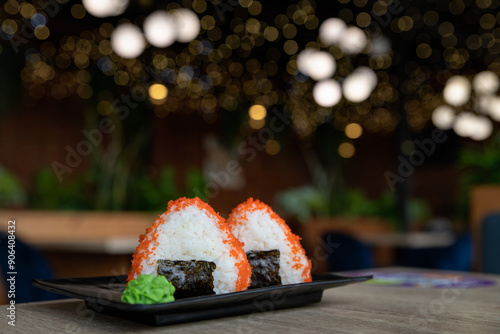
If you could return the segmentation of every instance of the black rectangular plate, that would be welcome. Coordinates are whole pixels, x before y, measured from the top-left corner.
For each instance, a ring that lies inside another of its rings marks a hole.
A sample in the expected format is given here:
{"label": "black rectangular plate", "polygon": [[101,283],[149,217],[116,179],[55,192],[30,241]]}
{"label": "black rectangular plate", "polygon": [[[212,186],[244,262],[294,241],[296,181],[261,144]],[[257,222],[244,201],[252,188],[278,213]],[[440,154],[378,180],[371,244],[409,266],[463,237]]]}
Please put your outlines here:
{"label": "black rectangular plate", "polygon": [[153,304],[127,304],[121,302],[121,294],[125,287],[126,276],[112,276],[45,280],[41,279],[33,279],[33,285],[45,290],[70,297],[85,300],[87,307],[95,311],[155,326],[167,325],[259,312],[266,312],[281,309],[301,306],[321,301],[322,294],[325,289],[337,287],[369,280],[373,276],[353,277],[346,277],[329,274],[323,275],[313,275],[313,282],[265,287],[239,292],[179,299],[169,303]]}

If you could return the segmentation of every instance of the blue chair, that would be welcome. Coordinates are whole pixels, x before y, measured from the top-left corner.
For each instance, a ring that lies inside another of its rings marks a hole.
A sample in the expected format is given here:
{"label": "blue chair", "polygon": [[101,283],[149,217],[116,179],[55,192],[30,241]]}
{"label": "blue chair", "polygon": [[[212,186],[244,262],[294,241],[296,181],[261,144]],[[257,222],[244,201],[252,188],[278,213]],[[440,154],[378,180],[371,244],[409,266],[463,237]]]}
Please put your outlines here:
{"label": "blue chair", "polygon": [[470,234],[464,234],[458,236],[454,244],[447,247],[438,247],[418,249],[419,248],[413,248],[403,249],[400,257],[397,262],[398,266],[415,267],[444,270],[465,271],[471,271],[472,260],[471,256],[472,252],[472,244]]}
{"label": "blue chair", "polygon": [[[16,303],[30,302],[56,299],[62,297],[38,288],[32,285],[32,279],[36,278],[45,279],[53,278],[52,271],[44,257],[38,251],[24,243],[16,237],[15,242],[15,273],[15,299]],[[4,283],[11,275],[7,273],[13,271],[9,269],[8,262],[9,251],[8,244],[8,235],[0,232],[0,268]],[[9,291],[9,286],[6,286],[7,291]]]}
{"label": "blue chair", "polygon": [[483,221],[481,229],[482,240],[480,250],[481,248],[481,257],[482,271],[486,273],[500,274],[500,213],[496,213],[487,216]]}
{"label": "blue chair", "polygon": [[370,247],[351,236],[346,234],[334,233],[330,233],[323,236],[323,241],[330,251],[327,262],[328,270],[334,272],[373,268],[374,264]]}

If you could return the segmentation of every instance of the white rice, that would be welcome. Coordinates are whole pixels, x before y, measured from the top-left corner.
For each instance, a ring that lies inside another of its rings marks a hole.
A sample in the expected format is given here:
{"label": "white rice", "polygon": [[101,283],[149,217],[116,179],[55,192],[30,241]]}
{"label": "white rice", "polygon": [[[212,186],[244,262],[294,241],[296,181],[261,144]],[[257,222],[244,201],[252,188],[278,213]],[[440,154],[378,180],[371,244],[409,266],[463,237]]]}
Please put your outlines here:
{"label": "white rice", "polygon": [[[142,271],[138,274],[157,274],[157,259],[180,260],[197,260],[210,261],[216,263],[216,268],[213,273],[215,294],[234,292],[238,276],[237,262],[242,261],[241,257],[236,259],[230,255],[231,247],[230,243],[223,243],[227,238],[227,233],[219,228],[217,218],[213,217],[207,210],[198,208],[195,204],[179,211],[175,211],[163,216],[165,223],[145,236],[150,240],[153,240],[153,234],[158,233],[157,243],[152,241],[149,247],[150,253],[148,257],[142,261]],[[153,246],[157,248],[152,250]]]}
{"label": "white rice", "polygon": [[[305,253],[301,254],[294,253],[283,229],[271,216],[266,210],[254,210],[243,212],[233,212],[231,218],[236,219],[239,224],[230,224],[233,233],[239,240],[245,244],[243,248],[245,252],[254,251],[266,251],[275,249],[279,249],[280,253],[280,273],[282,284],[291,284],[304,282],[303,274],[303,269],[296,270],[292,267],[297,263],[292,260],[297,256],[300,260],[300,264],[307,267],[309,263]],[[245,220],[243,216],[247,216]]]}

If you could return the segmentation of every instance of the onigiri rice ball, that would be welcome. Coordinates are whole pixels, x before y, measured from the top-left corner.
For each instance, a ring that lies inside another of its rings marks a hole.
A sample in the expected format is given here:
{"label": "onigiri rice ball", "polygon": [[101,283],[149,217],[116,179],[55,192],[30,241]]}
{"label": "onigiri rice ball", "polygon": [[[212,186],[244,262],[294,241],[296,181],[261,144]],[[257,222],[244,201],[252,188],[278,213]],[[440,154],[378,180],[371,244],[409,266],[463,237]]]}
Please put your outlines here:
{"label": "onigiri rice ball", "polygon": [[159,216],[156,220],[139,239],[139,244],[133,256],[132,266],[128,274],[127,281],[133,280],[142,274],[152,274],[158,275],[158,260],[196,261],[207,261],[215,263],[216,267],[213,273],[213,291],[217,294],[247,290],[250,284],[251,269],[241,243],[232,233],[222,217],[213,210],[209,205],[198,198],[189,199],[181,198],[175,201],[170,201],[166,212]]}
{"label": "onigiri rice ball", "polygon": [[282,284],[290,284],[308,282],[312,281],[311,272],[311,261],[307,258],[304,250],[300,243],[300,237],[292,233],[288,225],[267,205],[258,200],[250,198],[245,202],[240,204],[232,211],[227,221],[234,235],[244,244],[243,248],[245,252],[256,251],[266,251],[278,249],[280,253],[280,267],[279,272]]}

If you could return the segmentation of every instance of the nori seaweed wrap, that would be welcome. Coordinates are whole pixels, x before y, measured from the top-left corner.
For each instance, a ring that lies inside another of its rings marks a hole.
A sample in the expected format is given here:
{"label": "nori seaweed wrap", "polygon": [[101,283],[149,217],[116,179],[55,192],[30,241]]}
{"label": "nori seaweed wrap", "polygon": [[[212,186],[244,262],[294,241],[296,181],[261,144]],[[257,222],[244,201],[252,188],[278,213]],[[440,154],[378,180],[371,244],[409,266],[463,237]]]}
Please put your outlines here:
{"label": "nori seaweed wrap", "polygon": [[280,252],[277,248],[273,250],[265,251],[251,251],[246,253],[250,266],[252,267],[251,284],[250,288],[257,288],[275,285],[282,285],[281,278],[279,273],[280,269]]}
{"label": "nori seaweed wrap", "polygon": [[166,279],[172,283],[176,289],[174,295],[175,298],[182,298],[205,295],[210,295],[214,294],[213,273],[216,268],[215,262],[191,260],[170,260],[160,259],[157,260],[158,266],[157,273],[166,277]]}

